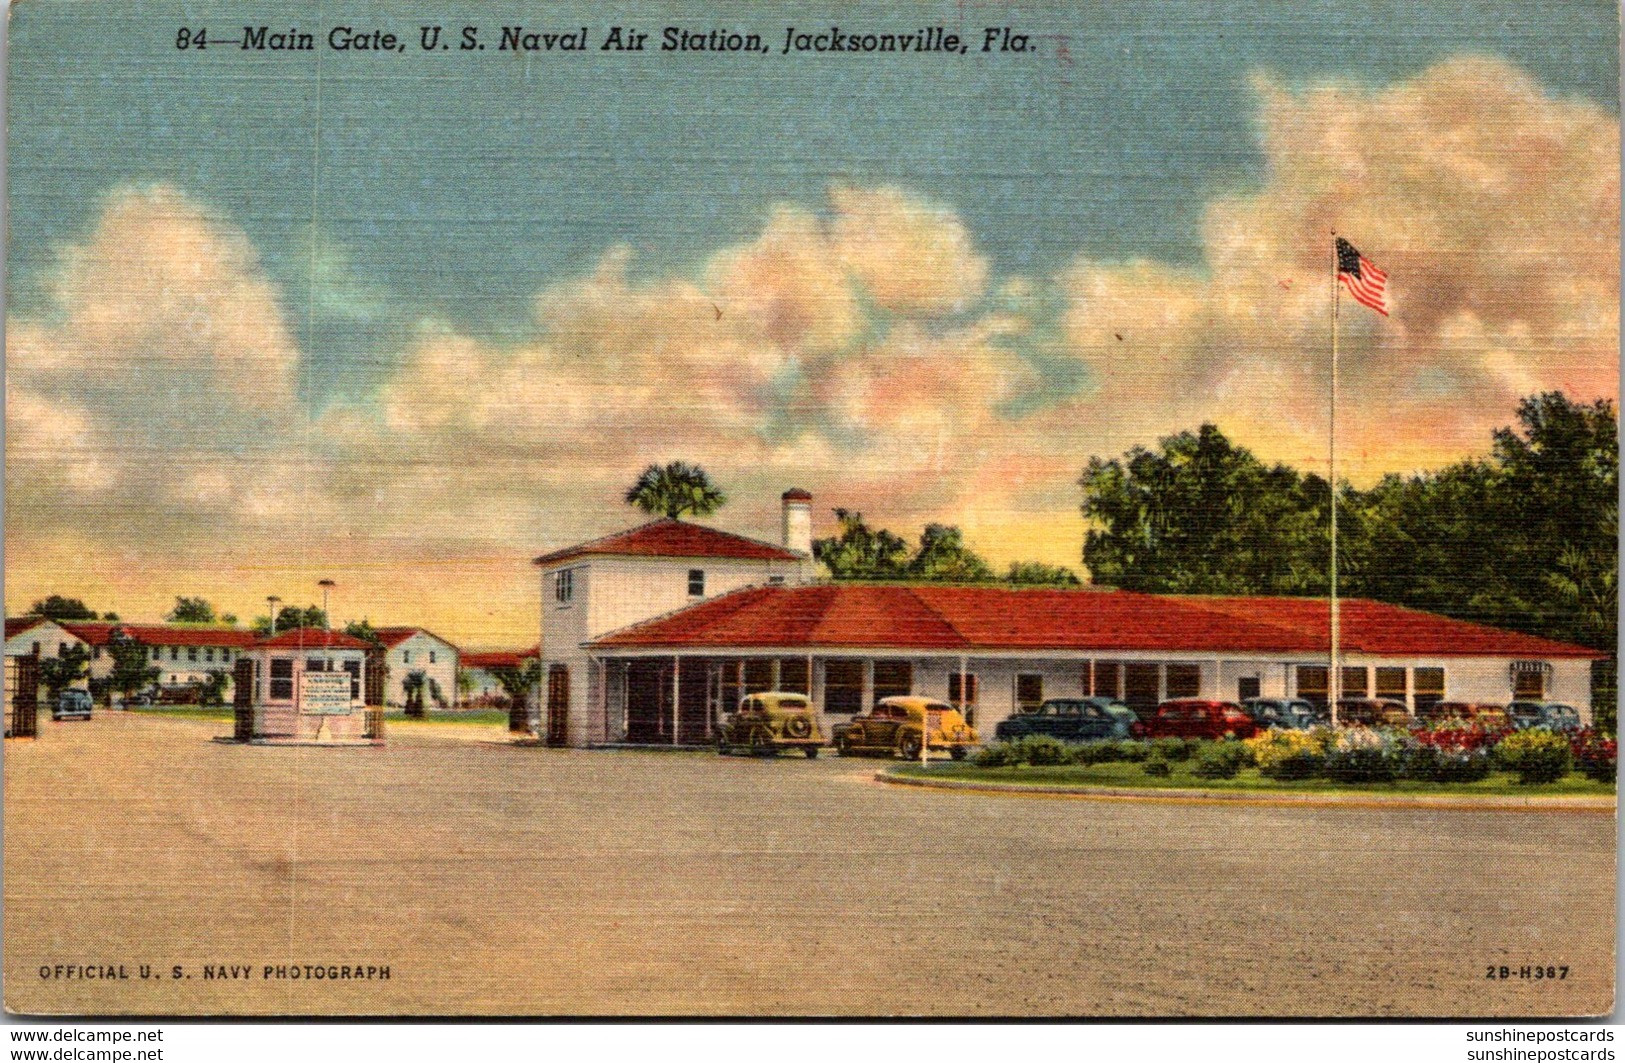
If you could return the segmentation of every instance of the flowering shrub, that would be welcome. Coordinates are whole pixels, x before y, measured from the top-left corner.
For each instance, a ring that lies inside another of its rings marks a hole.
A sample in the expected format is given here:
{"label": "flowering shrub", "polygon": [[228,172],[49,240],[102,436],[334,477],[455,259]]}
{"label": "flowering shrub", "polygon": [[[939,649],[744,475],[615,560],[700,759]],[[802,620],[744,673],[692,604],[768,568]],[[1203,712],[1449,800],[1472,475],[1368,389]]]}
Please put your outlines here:
{"label": "flowering shrub", "polygon": [[1544,728],[1531,728],[1508,735],[1495,748],[1495,757],[1505,768],[1518,774],[1520,783],[1527,784],[1549,783],[1560,779],[1570,770],[1573,760],[1569,739]]}
{"label": "flowering shrub", "polygon": [[991,743],[976,754],[974,762],[977,766],[984,767],[1019,766],[1025,764],[1037,766],[1055,766],[1070,763],[1073,759],[1073,748],[1049,735],[1029,735],[1015,741]]}
{"label": "flowering shrub", "polygon": [[1356,726],[1340,730],[1328,745],[1323,772],[1328,778],[1342,782],[1392,782],[1404,765],[1411,743],[1409,733]]}
{"label": "flowering shrub", "polygon": [[1589,728],[1571,734],[1570,744],[1573,760],[1578,769],[1594,781],[1613,784],[1617,778],[1617,739]]}
{"label": "flowering shrub", "polygon": [[1152,755],[1161,757],[1170,761],[1183,761],[1189,759],[1192,755],[1194,743],[1178,737],[1163,737],[1150,740],[1150,747]]}
{"label": "flowering shrub", "polygon": [[1489,730],[1479,725],[1446,717],[1431,726],[1419,726],[1411,729],[1411,737],[1416,743],[1434,748],[1446,754],[1463,754],[1493,747],[1506,735],[1505,731]]}
{"label": "flowering shrub", "polygon": [[1490,751],[1505,733],[1447,718],[1433,725],[1414,728],[1410,731],[1400,773],[1403,778],[1425,781],[1446,782],[1474,782],[1487,778],[1495,765]]}
{"label": "flowering shrub", "polygon": [[1261,775],[1274,780],[1306,779],[1317,775],[1324,764],[1327,733],[1319,729],[1308,731],[1281,729],[1265,730],[1241,743],[1249,752]]}
{"label": "flowering shrub", "polygon": [[1242,767],[1252,763],[1252,751],[1244,742],[1233,740],[1222,740],[1203,744],[1197,754],[1193,773],[1199,777],[1213,779],[1232,779]]}

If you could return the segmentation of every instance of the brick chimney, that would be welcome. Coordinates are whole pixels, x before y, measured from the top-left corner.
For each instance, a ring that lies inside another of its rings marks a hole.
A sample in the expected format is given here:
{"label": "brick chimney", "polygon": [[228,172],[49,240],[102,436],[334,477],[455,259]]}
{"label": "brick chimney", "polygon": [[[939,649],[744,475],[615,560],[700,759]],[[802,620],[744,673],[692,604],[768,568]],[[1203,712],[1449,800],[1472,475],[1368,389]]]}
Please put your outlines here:
{"label": "brick chimney", "polygon": [[811,509],[812,495],[807,491],[793,487],[782,495],[782,543],[785,548],[810,558],[812,553],[812,524]]}

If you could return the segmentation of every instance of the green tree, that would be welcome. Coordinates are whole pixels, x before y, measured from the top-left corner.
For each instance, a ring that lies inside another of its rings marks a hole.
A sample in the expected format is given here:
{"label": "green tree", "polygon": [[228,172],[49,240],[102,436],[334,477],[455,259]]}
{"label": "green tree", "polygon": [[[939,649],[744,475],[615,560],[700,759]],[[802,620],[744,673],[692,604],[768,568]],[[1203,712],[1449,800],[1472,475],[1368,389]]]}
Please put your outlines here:
{"label": "green tree", "polygon": [[[323,629],[326,625],[326,614],[318,607],[311,605],[306,607],[286,606],[277,613],[276,630],[279,633],[300,628],[310,628]],[[255,618],[250,629],[261,634],[269,634],[271,626],[269,617],[261,615]]]}
{"label": "green tree", "polygon": [[1079,586],[1081,582],[1078,576],[1069,568],[1033,561],[1010,563],[1003,580],[1015,586],[1046,586],[1069,587]]}
{"label": "green tree", "polygon": [[1156,450],[1136,446],[1120,459],[1091,458],[1080,479],[1084,497],[1082,512],[1092,525],[1085,538],[1083,558],[1094,582],[1143,592],[1321,594],[1327,587],[1329,495],[1325,480],[1280,465],[1266,466],[1245,448],[1235,446],[1211,423],[1161,439]]}
{"label": "green tree", "polygon": [[982,558],[965,546],[960,529],[951,525],[927,524],[922,532],[919,549],[907,564],[906,573],[911,578],[928,581],[953,582],[984,582],[993,579],[993,571]]}
{"label": "green tree", "polygon": [[49,700],[52,704],[56,702],[63,690],[86,676],[88,670],[89,652],[83,645],[69,646],[66,651],[54,657],[42,657],[40,664],[41,681],[46,688]]}
{"label": "green tree", "polygon": [[715,512],[728,501],[725,492],[712,483],[702,467],[675,460],[662,467],[656,464],[649,465],[625,495],[625,501],[648,514],[677,519],[687,513],[703,517]]}
{"label": "green tree", "polygon": [[217,706],[224,704],[224,691],[230,675],[224,670],[220,669],[212,669],[207,671],[200,694],[200,704],[207,706]]}
{"label": "green tree", "polygon": [[382,642],[375,629],[366,617],[358,621],[354,620],[347,622],[343,630],[346,635],[363,640],[377,646],[382,646]]}
{"label": "green tree", "polygon": [[413,670],[405,675],[402,680],[402,691],[405,702],[404,709],[405,716],[420,717],[424,715],[424,694],[428,679],[422,670]]}
{"label": "green tree", "polygon": [[177,623],[213,623],[216,619],[215,611],[211,603],[201,597],[188,597],[176,596],[175,606],[166,616],[166,620]]}
{"label": "green tree", "polygon": [[841,531],[836,536],[815,540],[812,545],[813,557],[826,566],[836,579],[872,579],[899,578],[905,575],[909,554],[908,545],[903,539],[884,529],[870,529],[860,513],[838,508],[834,510]]}
{"label": "green tree", "polygon": [[128,636],[118,627],[109,632],[108,652],[112,660],[112,668],[108,678],[111,689],[120,693],[126,697],[152,686],[159,681],[160,669],[150,664],[150,650],[146,645]]}
{"label": "green tree", "polygon": [[103,614],[102,620],[107,621],[116,622],[120,620],[119,614],[109,611]]}
{"label": "green tree", "polygon": [[82,600],[53,594],[32,604],[27,611],[27,615],[43,616],[55,620],[97,620],[97,613],[93,610],[89,609]]}
{"label": "green tree", "polygon": [[488,669],[490,673],[515,704],[523,703],[530,693],[540,683],[542,672],[540,659],[530,658],[521,666],[494,666]]}

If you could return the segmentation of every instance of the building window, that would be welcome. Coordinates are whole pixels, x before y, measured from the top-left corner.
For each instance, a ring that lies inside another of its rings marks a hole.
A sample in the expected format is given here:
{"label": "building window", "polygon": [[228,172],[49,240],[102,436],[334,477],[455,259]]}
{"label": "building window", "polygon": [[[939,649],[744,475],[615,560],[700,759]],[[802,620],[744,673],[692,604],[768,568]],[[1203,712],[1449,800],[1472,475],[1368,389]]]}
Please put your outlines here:
{"label": "building window", "polygon": [[162,651],[162,647],[156,646],[152,648],[152,659],[156,661],[161,659]]}
{"label": "building window", "polygon": [[785,577],[782,575],[774,575],[769,577],[768,582],[769,585],[783,585],[785,582]]}
{"label": "building window", "polygon": [[291,701],[293,697],[293,660],[289,658],[273,658],[270,663],[270,682],[269,699],[277,701]]}
{"label": "building window", "polygon": [[67,649],[67,644],[64,642],[59,642],[57,657],[65,656]]}
{"label": "building window", "polygon": [[690,569],[687,576],[688,594],[692,597],[704,596],[705,592],[705,574],[703,569]]}
{"label": "building window", "polygon": [[411,664],[411,650],[407,650],[402,653],[403,663],[406,664]]}
{"label": "building window", "polygon": [[1160,691],[1161,668],[1157,663],[1143,662],[1131,662],[1124,665],[1124,691],[1123,702],[1143,720],[1148,719],[1153,714],[1161,696]]}
{"label": "building window", "polygon": [[873,686],[873,697],[876,702],[885,697],[908,695],[912,693],[912,663],[908,661],[876,661],[874,665]]}
{"label": "building window", "polygon": [[358,700],[361,696],[361,668],[362,662],[353,660],[343,662],[343,670],[351,675],[351,700]]}
{"label": "building window", "polygon": [[805,658],[785,658],[780,661],[780,670],[779,689],[783,691],[810,694],[810,662]]}
{"label": "building window", "polygon": [[189,662],[196,662],[198,659],[198,648],[194,646],[189,646],[187,649],[187,658]]}
{"label": "building window", "polygon": [[232,659],[232,651],[228,648],[223,648],[221,651],[221,660],[229,663]]}
{"label": "building window", "polygon": [[824,664],[824,712],[831,714],[853,714],[861,711],[864,680],[864,665],[861,660],[849,659],[833,659]]}
{"label": "building window", "polygon": [[1551,669],[1548,663],[1536,661],[1513,661],[1510,667],[1512,677],[1513,699],[1520,701],[1544,701],[1546,696],[1547,680]]}
{"label": "building window", "polygon": [[1376,697],[1404,702],[1407,696],[1406,683],[1406,669],[1402,667],[1377,667],[1376,671]]}
{"label": "building window", "polygon": [[1340,689],[1342,697],[1353,698],[1364,698],[1369,696],[1369,686],[1368,669],[1364,666],[1349,666],[1341,668],[1341,680]]}
{"label": "building window", "polygon": [[[955,671],[949,673],[948,680],[949,701],[970,721],[974,713],[978,698],[978,680],[974,673],[962,673]],[[963,679],[964,689],[960,688]]]}
{"label": "building window", "polygon": [[204,647],[204,661],[212,663],[214,658],[214,651],[212,647]]}
{"label": "building window", "polygon": [[39,657],[41,653],[41,642],[37,641],[32,643],[32,653],[34,657]]}
{"label": "building window", "polygon": [[431,650],[429,653],[429,663],[432,664],[436,663],[436,651]]}
{"label": "building window", "polygon": [[91,655],[92,659],[99,660],[102,654],[102,649],[99,645],[92,648]]}
{"label": "building window", "polygon": [[743,693],[748,694],[771,691],[773,687],[772,668],[774,662],[770,659],[748,659],[742,662],[743,674]]}
{"label": "building window", "polygon": [[172,646],[170,649],[170,661],[176,661],[179,659],[179,647]]}
{"label": "building window", "polygon": [[569,603],[573,597],[573,570],[564,570],[554,574],[555,600],[560,603]]}
{"label": "building window", "polygon": [[1414,707],[1418,713],[1445,698],[1445,674],[1443,668],[1433,667],[1418,667],[1413,672]]}
{"label": "building window", "polygon": [[1167,664],[1166,669],[1166,695],[1167,699],[1199,697],[1200,692],[1200,666],[1195,664]]}
{"label": "building window", "polygon": [[1120,694],[1122,667],[1119,662],[1103,661],[1092,661],[1084,677],[1085,688],[1089,694],[1117,698]]}
{"label": "building window", "polygon": [[1296,688],[1298,697],[1320,707],[1325,707],[1328,703],[1328,688],[1329,668],[1321,665],[1301,665],[1296,667]]}
{"label": "building window", "polygon": [[1017,674],[1015,681],[1015,692],[1016,710],[1023,713],[1035,711],[1043,702],[1043,677],[1039,674]]}

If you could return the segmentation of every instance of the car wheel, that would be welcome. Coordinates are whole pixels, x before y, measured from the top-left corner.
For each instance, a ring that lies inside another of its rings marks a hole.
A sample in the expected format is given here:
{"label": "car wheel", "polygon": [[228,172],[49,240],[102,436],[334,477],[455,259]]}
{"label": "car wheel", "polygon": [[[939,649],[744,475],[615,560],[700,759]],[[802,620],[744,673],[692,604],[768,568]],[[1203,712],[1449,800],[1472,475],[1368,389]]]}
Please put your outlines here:
{"label": "car wheel", "polygon": [[920,758],[921,748],[921,737],[913,732],[906,732],[898,739],[898,753],[904,760],[914,760]]}
{"label": "car wheel", "polygon": [[955,761],[961,761],[965,759],[968,751],[964,747],[956,746],[950,749],[950,756]]}
{"label": "car wheel", "polygon": [[731,754],[731,748],[724,734],[718,734],[716,742],[716,748],[719,755],[725,756]]}
{"label": "car wheel", "polygon": [[766,732],[759,730],[752,733],[750,741],[750,749],[753,755],[770,757],[776,755],[776,749]]}
{"label": "car wheel", "polygon": [[835,748],[838,756],[846,757],[852,755],[852,749],[850,739],[844,733],[835,737]]}
{"label": "car wheel", "polygon": [[815,759],[818,757],[820,750],[818,746],[807,746],[803,748],[805,756],[810,760]]}

